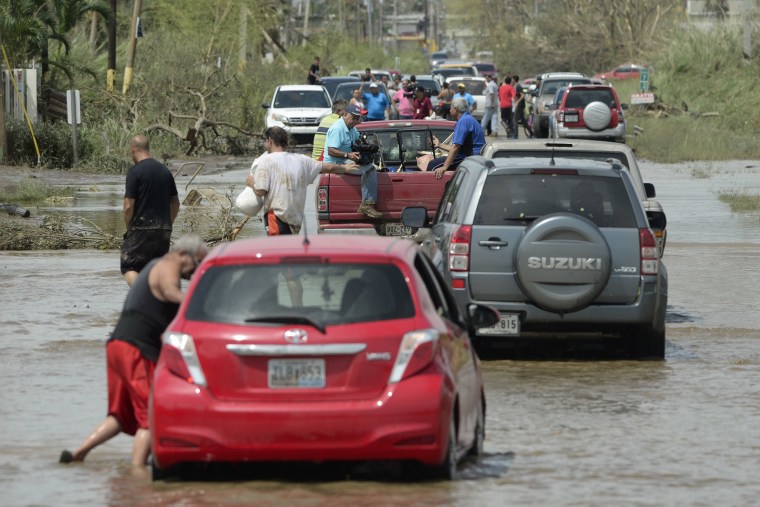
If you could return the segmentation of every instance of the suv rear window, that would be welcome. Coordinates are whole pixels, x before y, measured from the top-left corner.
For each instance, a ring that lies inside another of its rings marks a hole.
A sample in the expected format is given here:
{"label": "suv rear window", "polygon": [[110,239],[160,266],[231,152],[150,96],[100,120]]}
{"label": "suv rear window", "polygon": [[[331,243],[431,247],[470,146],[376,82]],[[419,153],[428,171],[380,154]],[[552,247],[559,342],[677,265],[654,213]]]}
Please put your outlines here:
{"label": "suv rear window", "polygon": [[617,103],[615,97],[610,89],[578,90],[574,90],[571,88],[567,91],[567,95],[565,101],[565,108],[583,108],[592,102],[597,101],[601,102],[611,107],[617,107]]}
{"label": "suv rear window", "polygon": [[619,178],[579,175],[538,175],[491,174],[484,185],[473,222],[474,225],[513,225],[525,223],[547,214],[559,212],[569,212],[584,216],[600,227],[635,228],[637,224],[623,181]]}
{"label": "suv rear window", "polygon": [[590,80],[587,78],[580,78],[576,79],[552,80],[544,81],[541,88],[540,95],[554,95],[558,89],[564,86],[574,85],[581,84],[589,84]]}
{"label": "suv rear window", "polygon": [[[278,264],[215,266],[204,273],[192,295],[185,316],[190,320],[237,324],[263,319],[276,323],[276,317],[283,317],[282,322],[298,322],[286,320],[306,317],[323,326],[361,322],[378,321],[414,317],[414,306],[404,276],[398,267],[390,264],[328,264],[317,262],[290,262]],[[290,294],[288,282],[298,279],[303,289],[302,305],[294,304]]]}

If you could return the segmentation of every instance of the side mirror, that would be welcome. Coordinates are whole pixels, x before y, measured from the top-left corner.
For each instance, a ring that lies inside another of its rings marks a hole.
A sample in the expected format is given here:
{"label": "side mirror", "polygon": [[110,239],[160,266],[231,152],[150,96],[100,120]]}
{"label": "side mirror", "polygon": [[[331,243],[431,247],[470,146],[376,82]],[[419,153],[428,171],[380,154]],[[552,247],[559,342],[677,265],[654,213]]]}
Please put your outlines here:
{"label": "side mirror", "polygon": [[627,103],[622,103],[621,105],[621,109],[626,110],[630,107],[629,106]]}
{"label": "side mirror", "polygon": [[417,229],[427,227],[429,223],[427,207],[419,206],[415,206],[413,207],[405,207],[402,211],[401,221],[404,226],[410,227]]}
{"label": "side mirror", "polygon": [[647,198],[652,198],[656,197],[656,194],[654,184],[650,183],[644,183],[645,192]]}
{"label": "side mirror", "polygon": [[472,304],[468,305],[469,323],[472,331],[482,328],[491,327],[498,323],[501,317],[498,310],[490,306],[478,304]]}
{"label": "side mirror", "polygon": [[262,103],[261,106],[265,109],[267,109],[271,107],[271,104],[266,103]]}

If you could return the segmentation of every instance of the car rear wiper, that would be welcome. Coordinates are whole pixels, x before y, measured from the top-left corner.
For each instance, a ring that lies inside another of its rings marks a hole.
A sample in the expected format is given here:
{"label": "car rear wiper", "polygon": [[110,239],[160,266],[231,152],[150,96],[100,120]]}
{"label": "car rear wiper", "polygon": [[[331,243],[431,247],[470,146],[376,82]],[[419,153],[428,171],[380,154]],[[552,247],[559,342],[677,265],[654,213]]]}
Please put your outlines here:
{"label": "car rear wiper", "polygon": [[313,326],[321,332],[326,333],[326,326],[306,316],[282,315],[268,315],[270,316],[253,317],[245,319],[244,322],[249,323],[265,322],[272,323],[295,324],[307,324]]}

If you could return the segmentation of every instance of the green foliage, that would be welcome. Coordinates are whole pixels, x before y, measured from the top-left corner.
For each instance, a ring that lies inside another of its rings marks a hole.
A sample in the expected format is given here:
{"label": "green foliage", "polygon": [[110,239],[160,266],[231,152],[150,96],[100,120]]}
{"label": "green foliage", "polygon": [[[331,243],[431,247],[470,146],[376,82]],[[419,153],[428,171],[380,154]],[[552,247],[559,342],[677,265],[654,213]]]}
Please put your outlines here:
{"label": "green foliage", "polygon": [[37,202],[52,197],[72,197],[75,191],[68,187],[63,188],[54,186],[36,178],[26,177],[22,177],[16,186],[12,188],[0,188],[0,202],[9,202],[18,203]]}
{"label": "green foliage", "polygon": [[760,209],[760,195],[748,193],[747,191],[741,190],[732,190],[728,191],[722,191],[717,194],[720,201],[729,204],[732,212],[757,213]]}

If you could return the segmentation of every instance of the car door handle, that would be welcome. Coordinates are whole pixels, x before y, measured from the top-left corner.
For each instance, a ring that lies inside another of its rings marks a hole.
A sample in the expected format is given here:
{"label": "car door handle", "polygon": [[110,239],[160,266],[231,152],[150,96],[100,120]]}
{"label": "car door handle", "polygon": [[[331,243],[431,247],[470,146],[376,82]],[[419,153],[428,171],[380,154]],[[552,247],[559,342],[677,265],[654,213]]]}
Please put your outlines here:
{"label": "car door handle", "polygon": [[497,238],[491,238],[493,239],[479,241],[478,245],[498,250],[500,248],[508,245],[508,242],[501,240]]}

